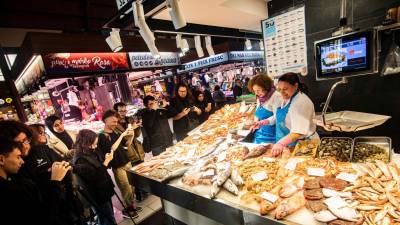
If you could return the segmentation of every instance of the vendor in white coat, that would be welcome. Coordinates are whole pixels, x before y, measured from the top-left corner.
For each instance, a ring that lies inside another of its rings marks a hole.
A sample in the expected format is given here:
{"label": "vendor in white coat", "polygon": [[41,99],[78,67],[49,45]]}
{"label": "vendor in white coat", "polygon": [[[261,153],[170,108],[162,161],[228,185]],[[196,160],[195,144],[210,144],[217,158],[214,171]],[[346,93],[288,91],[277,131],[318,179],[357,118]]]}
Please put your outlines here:
{"label": "vendor in white coat", "polygon": [[301,83],[297,74],[293,73],[286,73],[279,78],[277,86],[277,89],[281,94],[283,101],[281,106],[277,108],[273,116],[259,123],[264,124],[276,124],[276,137],[277,143],[273,145],[272,152],[274,156],[280,155],[285,147],[294,147],[299,140],[308,139],[320,139],[316,131],[316,124],[312,121],[315,115],[314,104],[306,94],[307,90],[305,86]]}

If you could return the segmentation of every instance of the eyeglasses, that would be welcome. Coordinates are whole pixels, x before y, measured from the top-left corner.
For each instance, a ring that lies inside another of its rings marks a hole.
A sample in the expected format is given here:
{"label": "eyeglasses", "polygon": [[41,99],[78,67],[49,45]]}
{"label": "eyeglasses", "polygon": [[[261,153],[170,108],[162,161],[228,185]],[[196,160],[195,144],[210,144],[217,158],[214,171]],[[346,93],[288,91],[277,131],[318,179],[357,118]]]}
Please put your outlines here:
{"label": "eyeglasses", "polygon": [[17,142],[24,145],[27,145],[31,143],[31,138],[27,138],[23,139],[24,140]]}

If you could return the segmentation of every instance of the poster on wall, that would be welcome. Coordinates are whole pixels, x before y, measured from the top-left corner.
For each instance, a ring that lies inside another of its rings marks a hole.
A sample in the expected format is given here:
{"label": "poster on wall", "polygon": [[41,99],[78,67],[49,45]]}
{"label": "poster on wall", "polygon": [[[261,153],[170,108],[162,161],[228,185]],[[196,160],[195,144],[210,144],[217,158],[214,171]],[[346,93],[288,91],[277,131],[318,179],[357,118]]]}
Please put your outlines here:
{"label": "poster on wall", "polygon": [[263,21],[262,22],[263,36],[268,76],[276,77],[288,72],[292,72],[299,73],[304,76],[308,74],[307,67],[307,54],[306,41],[305,18],[305,7],[303,6]]}
{"label": "poster on wall", "polygon": [[122,71],[129,70],[127,55],[126,53],[57,53],[53,54],[48,54],[44,55],[43,59],[47,74],[51,75],[54,74],[70,74],[90,72],[103,72]]}
{"label": "poster on wall", "polygon": [[160,52],[160,59],[155,59],[150,52],[135,52],[133,53],[129,53],[129,58],[133,69],[142,68],[149,68],[160,67],[175,66],[180,65],[180,58],[178,54],[179,53],[171,52]]}

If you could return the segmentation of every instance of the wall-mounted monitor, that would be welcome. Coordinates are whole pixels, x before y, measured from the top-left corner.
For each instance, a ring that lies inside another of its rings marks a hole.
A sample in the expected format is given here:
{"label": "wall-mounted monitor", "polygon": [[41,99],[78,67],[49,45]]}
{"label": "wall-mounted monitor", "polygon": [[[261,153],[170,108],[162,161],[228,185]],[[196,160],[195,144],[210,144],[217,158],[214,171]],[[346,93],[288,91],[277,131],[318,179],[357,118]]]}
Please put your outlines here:
{"label": "wall-mounted monitor", "polygon": [[321,80],[345,77],[371,74],[377,72],[376,47],[376,32],[373,30],[364,31],[351,33],[318,41],[314,43],[316,71],[316,79]]}

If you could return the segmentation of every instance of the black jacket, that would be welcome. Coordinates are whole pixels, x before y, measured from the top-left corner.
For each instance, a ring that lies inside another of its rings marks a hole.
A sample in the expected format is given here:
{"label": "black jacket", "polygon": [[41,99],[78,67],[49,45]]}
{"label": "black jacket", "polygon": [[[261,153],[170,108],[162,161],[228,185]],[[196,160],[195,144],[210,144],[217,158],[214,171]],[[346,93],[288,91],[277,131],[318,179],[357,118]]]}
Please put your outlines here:
{"label": "black jacket", "polygon": [[20,175],[32,180],[38,187],[43,200],[43,208],[48,214],[47,216],[52,225],[60,225],[79,224],[81,221],[81,216],[83,213],[83,209],[82,205],[77,197],[74,193],[72,182],[72,175],[69,171],[62,181],[52,181],[50,169],[51,169],[53,163],[57,161],[62,161],[59,155],[58,155],[46,145],[36,145],[32,147],[28,156],[24,158],[24,163],[19,172]]}
{"label": "black jacket", "polygon": [[[182,134],[187,134],[190,130],[191,126],[190,125],[190,118],[193,118],[195,113],[194,112],[190,112],[189,114],[185,116],[178,120],[174,120],[173,123],[173,128],[175,133]],[[184,110],[183,109],[192,107],[193,105],[189,100],[188,98],[184,99],[182,99],[178,97],[175,98],[174,97],[170,103],[171,104],[171,108],[174,112],[174,116],[182,112]]]}
{"label": "black jacket", "polygon": [[206,106],[207,108],[208,102],[205,101],[207,100],[203,100],[202,102],[197,101],[195,102],[195,106],[200,109],[202,113],[199,115],[196,114],[199,124],[200,124],[207,120],[209,116],[209,112],[206,112],[205,110]]}
{"label": "black jacket", "polygon": [[242,95],[243,91],[242,92],[242,87],[241,87],[237,85],[235,85],[233,89],[233,94],[235,98]]}
{"label": "black jacket", "polygon": [[[104,158],[106,153],[112,152],[111,151],[111,147],[119,137],[121,135],[115,132],[111,133],[106,133],[104,132],[99,134],[98,139],[98,149],[101,154],[102,158]],[[116,169],[124,166],[129,162],[130,162],[126,148],[124,148],[125,142],[123,139],[120,144],[114,153],[114,156],[112,161],[110,162],[109,167]]]}
{"label": "black jacket", "polygon": [[159,147],[167,147],[171,146],[173,142],[173,138],[172,133],[169,126],[168,119],[174,116],[174,113],[169,106],[165,109],[160,109],[156,110],[144,109],[142,113],[142,121],[144,130],[147,135],[144,138],[144,148],[146,152],[152,151],[151,149]]}
{"label": "black jacket", "polygon": [[84,184],[81,184],[87,191],[92,199],[98,204],[102,204],[106,202],[111,201],[111,198],[114,194],[114,186],[110,176],[107,171],[107,168],[103,164],[103,158],[99,154],[95,153],[86,154],[82,153],[77,153],[74,157],[73,161],[74,169],[73,171],[80,177]]}
{"label": "black jacket", "polygon": [[35,183],[31,180],[18,175],[14,177],[7,179],[0,177],[0,196],[2,208],[1,215],[1,224],[16,224],[47,225],[51,224],[46,216],[47,212],[43,211],[43,203],[40,192]]}

